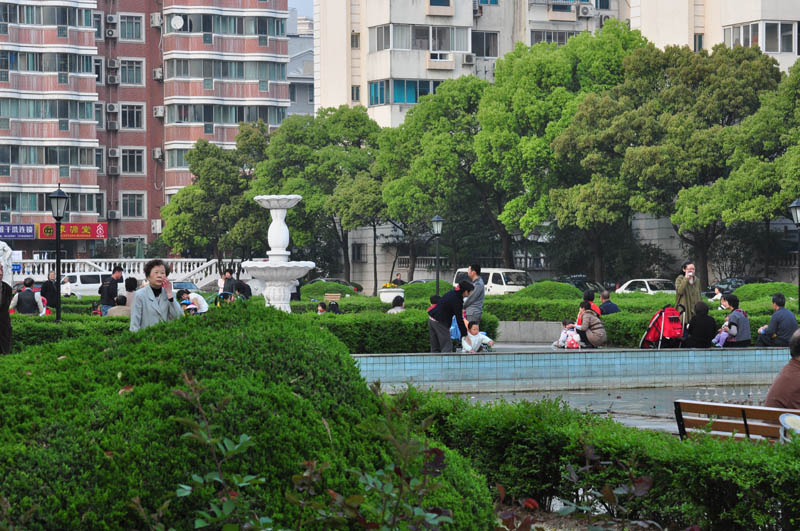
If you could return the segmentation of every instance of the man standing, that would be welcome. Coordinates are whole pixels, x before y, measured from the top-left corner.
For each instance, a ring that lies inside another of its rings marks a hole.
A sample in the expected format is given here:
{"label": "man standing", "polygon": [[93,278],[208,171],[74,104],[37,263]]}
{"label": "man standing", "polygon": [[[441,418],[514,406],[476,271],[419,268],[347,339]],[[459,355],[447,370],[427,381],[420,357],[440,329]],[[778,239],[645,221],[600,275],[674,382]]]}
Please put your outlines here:
{"label": "man standing", "polygon": [[11,324],[9,312],[9,306],[12,299],[12,290],[11,286],[5,282],[3,276],[4,270],[3,266],[0,262],[0,351],[3,354],[10,354],[11,332]]}
{"label": "man standing", "polygon": [[785,308],[785,296],[781,293],[775,293],[772,298],[773,308],[774,312],[768,325],[762,326],[758,331],[758,335],[757,346],[788,346],[791,338],[798,327],[797,321],[793,313]]}
{"label": "man standing", "polygon": [[47,301],[47,306],[56,309],[60,304],[60,300],[59,302],[55,278],[55,271],[50,271],[48,275],[48,280],[42,283],[40,292],[42,297]]}
{"label": "man standing", "polygon": [[122,267],[118,265],[113,268],[111,277],[104,281],[98,290],[101,297],[100,303],[101,305],[101,315],[106,316],[109,309],[115,305],[115,301],[118,295],[118,283],[122,277]]}
{"label": "man standing", "polygon": [[406,282],[402,280],[401,275],[400,273],[397,273],[395,279],[392,283],[393,283],[397,286],[400,286],[406,284]]}
{"label": "man standing", "polygon": [[45,309],[42,302],[40,293],[33,291],[34,280],[30,277],[23,280],[23,289],[12,298],[9,308],[14,310],[20,314],[33,315],[45,315]]}
{"label": "man standing", "polygon": [[485,293],[485,286],[482,277],[480,276],[481,268],[479,264],[473,264],[469,266],[467,273],[471,283],[473,284],[474,288],[464,302],[464,307],[466,315],[466,323],[473,322],[480,323]]}
{"label": "man standing", "polygon": [[766,397],[765,403],[765,407],[770,407],[790,409],[800,409],[800,331],[796,331],[791,337],[789,342],[789,346],[791,358],[778,375],[769,390]]}
{"label": "man standing", "polygon": [[601,303],[599,307],[603,315],[607,315],[615,313],[620,312],[620,308],[614,303],[610,299],[610,293],[605,289],[601,294]]}

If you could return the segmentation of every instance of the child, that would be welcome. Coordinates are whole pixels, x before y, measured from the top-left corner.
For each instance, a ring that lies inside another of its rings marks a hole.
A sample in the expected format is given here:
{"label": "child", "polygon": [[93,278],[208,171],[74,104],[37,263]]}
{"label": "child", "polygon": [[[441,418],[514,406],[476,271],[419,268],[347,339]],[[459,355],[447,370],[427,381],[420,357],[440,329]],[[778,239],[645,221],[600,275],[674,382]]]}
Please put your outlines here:
{"label": "child", "polygon": [[320,302],[317,306],[317,314],[321,314],[326,313],[327,310],[326,305],[324,302]]}
{"label": "child", "polygon": [[558,340],[554,341],[552,345],[555,348],[566,348],[567,342],[571,336],[575,336],[575,339],[579,341],[579,337],[577,333],[568,325],[574,325],[576,321],[569,319],[563,319],[562,322],[562,331],[560,336]]}
{"label": "child", "polygon": [[494,342],[487,336],[479,331],[479,323],[475,321],[468,322],[468,334],[462,338],[462,349],[464,353],[476,353],[482,351],[487,350],[484,345],[494,346]]}
{"label": "child", "polygon": [[719,330],[717,335],[712,339],[712,344],[717,347],[723,347],[729,335],[728,318],[726,317],[725,321],[722,326]]}

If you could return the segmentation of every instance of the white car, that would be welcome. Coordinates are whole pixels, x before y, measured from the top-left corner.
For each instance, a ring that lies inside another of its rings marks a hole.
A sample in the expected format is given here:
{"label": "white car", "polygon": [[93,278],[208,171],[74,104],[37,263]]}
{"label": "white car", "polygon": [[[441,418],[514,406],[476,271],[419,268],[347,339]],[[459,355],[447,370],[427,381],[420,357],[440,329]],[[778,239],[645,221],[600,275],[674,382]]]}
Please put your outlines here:
{"label": "white car", "polygon": [[616,293],[645,293],[649,294],[662,293],[675,293],[676,289],[675,284],[673,281],[665,279],[632,279],[623,284],[620,288],[616,290]]}
{"label": "white car", "polygon": [[[501,268],[481,268],[481,277],[484,281],[486,295],[501,295],[515,292],[520,290],[533,283],[526,271]],[[453,285],[457,284],[460,280],[469,280],[467,273],[467,268],[462,268],[457,270],[454,276]]]}

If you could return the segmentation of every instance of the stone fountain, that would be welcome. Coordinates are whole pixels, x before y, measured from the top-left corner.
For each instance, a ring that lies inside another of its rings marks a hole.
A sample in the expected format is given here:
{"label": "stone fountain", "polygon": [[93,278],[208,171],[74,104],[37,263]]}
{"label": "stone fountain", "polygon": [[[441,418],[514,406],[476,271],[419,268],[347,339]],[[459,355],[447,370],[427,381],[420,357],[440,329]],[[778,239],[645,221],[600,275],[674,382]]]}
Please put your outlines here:
{"label": "stone fountain", "polygon": [[241,265],[253,278],[264,282],[264,295],[267,306],[271,306],[286,312],[291,312],[290,299],[292,287],[299,278],[315,267],[315,263],[308,261],[299,262],[289,261],[290,252],[286,250],[290,241],[289,230],[285,222],[287,210],[293,207],[303,198],[299,195],[269,195],[254,197],[255,201],[262,207],[270,210],[272,220],[268,232],[268,241],[270,248],[268,261],[246,261]]}

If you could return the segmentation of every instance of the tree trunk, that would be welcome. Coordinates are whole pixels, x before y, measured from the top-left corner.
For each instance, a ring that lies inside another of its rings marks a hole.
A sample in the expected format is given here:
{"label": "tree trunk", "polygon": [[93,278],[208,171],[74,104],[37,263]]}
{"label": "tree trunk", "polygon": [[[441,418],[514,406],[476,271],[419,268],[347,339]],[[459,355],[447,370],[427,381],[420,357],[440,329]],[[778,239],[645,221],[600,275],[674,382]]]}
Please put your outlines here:
{"label": "tree trunk", "polygon": [[698,279],[700,283],[700,291],[705,290],[709,283],[708,266],[709,246],[700,244],[695,247],[696,265],[696,271]]}
{"label": "tree trunk", "polygon": [[374,283],[373,292],[373,296],[377,296],[378,284],[378,277],[377,254],[377,224],[373,222],[372,226],[373,230],[373,279]]}
{"label": "tree trunk", "polygon": [[414,278],[415,268],[417,256],[416,242],[410,240],[409,245],[409,260],[408,277],[405,282],[411,282]]}
{"label": "tree trunk", "polygon": [[602,244],[598,234],[590,232],[591,233],[587,233],[591,239],[589,243],[592,250],[593,258],[593,281],[602,283],[604,280],[604,276],[603,272],[604,268],[602,253]]}
{"label": "tree trunk", "polygon": [[765,237],[763,241],[764,244],[762,248],[763,248],[764,271],[764,277],[770,278],[770,228],[771,222],[768,218],[765,222]]}
{"label": "tree trunk", "polygon": [[342,229],[341,234],[341,245],[343,256],[343,275],[345,280],[349,282],[351,281],[351,266],[349,252],[349,232]]}
{"label": "tree trunk", "polygon": [[504,267],[511,269],[515,268],[513,253],[513,241],[511,236],[505,229],[501,232],[502,250],[502,255]]}

